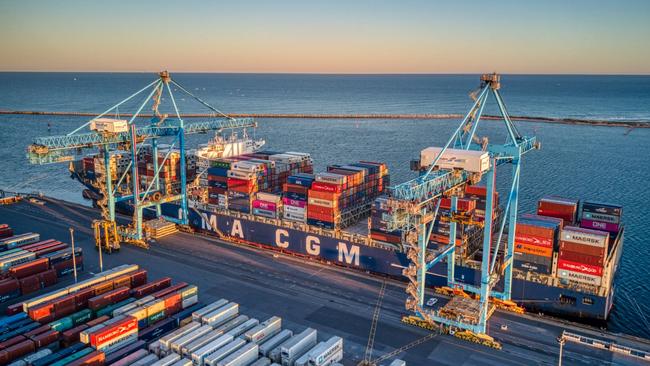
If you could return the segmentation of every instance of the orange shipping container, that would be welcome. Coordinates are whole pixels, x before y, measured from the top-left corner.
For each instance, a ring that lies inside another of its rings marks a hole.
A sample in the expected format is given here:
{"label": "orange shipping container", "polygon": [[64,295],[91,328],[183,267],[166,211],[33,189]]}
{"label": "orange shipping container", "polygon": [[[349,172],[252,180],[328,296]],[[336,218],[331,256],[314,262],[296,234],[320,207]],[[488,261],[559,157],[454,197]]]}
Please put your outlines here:
{"label": "orange shipping container", "polygon": [[318,206],[311,204],[309,204],[307,209],[309,213],[313,213],[326,215],[333,216],[334,214],[337,210],[333,208],[328,207]]}
{"label": "orange shipping container", "polygon": [[541,247],[539,246],[516,243],[514,248],[515,252],[540,256],[545,257],[551,257],[553,250],[552,248]]}
{"label": "orange shipping container", "polygon": [[341,194],[340,193],[328,192],[309,190],[308,197],[311,198],[326,200],[330,201],[334,201],[338,200],[341,196]]}
{"label": "orange shipping container", "polygon": [[330,222],[336,222],[334,216],[335,215],[319,214],[321,213],[308,212],[307,216],[308,218],[318,220]]}

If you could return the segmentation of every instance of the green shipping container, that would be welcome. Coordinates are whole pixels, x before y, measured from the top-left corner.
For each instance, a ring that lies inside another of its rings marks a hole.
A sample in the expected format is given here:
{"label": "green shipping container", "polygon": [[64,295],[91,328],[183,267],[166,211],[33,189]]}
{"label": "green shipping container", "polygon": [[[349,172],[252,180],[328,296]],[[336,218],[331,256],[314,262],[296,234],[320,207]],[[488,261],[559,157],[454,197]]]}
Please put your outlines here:
{"label": "green shipping container", "polygon": [[92,319],[93,314],[92,310],[88,309],[87,309],[80,311],[71,315],[70,316],[74,326],[76,326],[86,322]]}
{"label": "green shipping container", "polygon": [[148,316],[147,320],[147,324],[150,325],[151,325],[165,318],[165,311],[163,310],[159,312]]}
{"label": "green shipping container", "polygon": [[231,164],[230,162],[222,161],[213,161],[212,163],[212,167],[217,167],[225,169],[230,169]]}
{"label": "green shipping container", "polygon": [[54,363],[53,363],[49,366],[63,366],[68,364],[95,351],[93,348],[87,347]]}
{"label": "green shipping container", "polygon": [[50,327],[54,330],[61,332],[65,331],[72,328],[74,325],[74,323],[71,317],[66,317],[50,323],[49,322]]}

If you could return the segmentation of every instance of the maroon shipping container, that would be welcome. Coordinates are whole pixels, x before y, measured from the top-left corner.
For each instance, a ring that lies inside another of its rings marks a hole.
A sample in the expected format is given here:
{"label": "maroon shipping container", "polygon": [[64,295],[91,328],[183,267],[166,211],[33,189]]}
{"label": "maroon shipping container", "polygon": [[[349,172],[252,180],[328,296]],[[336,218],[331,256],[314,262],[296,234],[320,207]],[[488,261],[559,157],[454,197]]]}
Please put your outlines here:
{"label": "maroon shipping container", "polygon": [[43,272],[49,269],[49,258],[40,258],[30,262],[11,267],[9,271],[10,275],[15,278],[20,279]]}
{"label": "maroon shipping container", "polygon": [[21,245],[21,249],[25,250],[30,251],[35,248],[52,243],[61,243],[53,239],[46,239],[48,240],[41,241],[34,243],[22,246]]}
{"label": "maroon shipping container", "polygon": [[26,340],[0,351],[0,364],[6,364],[19,358],[35,351],[35,343],[31,340]]}
{"label": "maroon shipping container", "polygon": [[84,330],[90,327],[86,324],[83,324],[63,332],[62,335],[63,347],[67,347],[74,343],[79,342],[80,338],[80,333]]}
{"label": "maroon shipping container", "polygon": [[552,228],[545,227],[527,224],[525,223],[517,222],[516,229],[516,236],[522,235],[536,236],[542,238],[547,238],[552,240],[555,238],[556,230]]}
{"label": "maroon shipping container", "polygon": [[31,338],[35,336],[45,332],[51,330],[51,327],[48,325],[43,325],[43,326],[36,328],[24,334],[26,337]]}
{"label": "maroon shipping container", "polygon": [[32,339],[36,348],[39,348],[47,346],[59,340],[59,332],[55,330],[51,330],[33,337]]}
{"label": "maroon shipping container", "polygon": [[51,269],[46,271],[45,271],[38,274],[38,277],[44,287],[48,287],[53,285],[57,283],[58,281],[57,273],[55,269]]}
{"label": "maroon shipping container", "polygon": [[158,291],[171,285],[171,277],[166,277],[161,279],[160,279],[144,285],[134,288],[131,292],[134,297],[140,298]]}
{"label": "maroon shipping container", "polygon": [[55,245],[45,248],[34,251],[37,257],[40,257],[46,254],[47,254],[65,249],[66,249],[68,245],[64,243],[63,243]]}
{"label": "maroon shipping container", "polygon": [[587,255],[599,257],[604,259],[606,256],[606,248],[577,243],[565,241],[560,241],[560,251],[564,251],[585,254],[583,255]]}
{"label": "maroon shipping container", "polygon": [[171,293],[179,290],[189,285],[185,282],[180,282],[180,283],[162,290],[156,292],[150,295],[156,298],[160,298],[165,296]]}
{"label": "maroon shipping container", "polygon": [[126,287],[131,288],[131,276],[128,274],[126,274],[113,279],[113,289],[117,289],[121,287]]}
{"label": "maroon shipping container", "polygon": [[110,281],[105,281],[92,286],[94,290],[95,296],[97,296],[108,292],[112,290],[113,290],[113,284],[112,280],[108,280]]}
{"label": "maroon shipping container", "polygon": [[18,303],[8,306],[5,312],[6,315],[9,316],[17,314],[23,311],[23,303]]}
{"label": "maroon shipping container", "polygon": [[57,317],[60,317],[59,313],[61,313],[65,310],[69,309],[76,310],[77,307],[75,299],[75,294],[70,294],[53,300],[54,307],[54,311]]}
{"label": "maroon shipping container", "polygon": [[124,286],[108,292],[104,294],[94,297],[88,300],[88,306],[91,310],[95,311],[104,307],[118,302],[126,299],[130,296],[130,291],[129,287]]}
{"label": "maroon shipping container", "polygon": [[103,316],[97,318],[89,321],[84,324],[88,326],[88,327],[92,327],[96,325],[100,324],[110,319],[111,317],[107,315],[103,315]]}
{"label": "maroon shipping container", "polygon": [[17,290],[20,289],[20,284],[18,280],[10,278],[8,278],[0,281],[0,295],[8,294]]}
{"label": "maroon shipping container", "polygon": [[568,261],[585,264],[589,265],[594,266],[602,267],[604,263],[604,258],[601,256],[595,256],[582,253],[573,252],[565,250],[561,250],[559,253],[559,258]]}
{"label": "maroon shipping container", "polygon": [[[54,264],[52,267],[57,270],[57,274],[62,273],[72,273],[73,269],[73,260],[71,257],[71,259]],[[75,263],[78,268],[82,265],[83,265],[83,256],[81,255],[74,259]],[[68,270],[70,271],[65,271]]]}
{"label": "maroon shipping container", "polygon": [[38,291],[41,287],[41,283],[38,277],[38,275],[33,275],[19,280],[22,295],[24,295]]}
{"label": "maroon shipping container", "polygon": [[139,270],[130,275],[131,279],[131,288],[133,288],[141,286],[147,283],[147,271],[145,270]]}
{"label": "maroon shipping container", "polygon": [[88,303],[89,299],[95,297],[95,293],[93,288],[89,287],[91,288],[88,288],[82,289],[74,293],[76,305],[79,308],[84,308],[88,306]]}
{"label": "maroon shipping container", "polygon": [[23,335],[18,335],[16,336],[11,338],[5,341],[0,343],[0,349],[5,349],[9,347],[19,343],[22,342],[28,339]]}
{"label": "maroon shipping container", "polygon": [[560,197],[551,196],[549,197],[544,197],[538,201],[537,215],[560,218],[569,223],[575,223],[579,201]]}

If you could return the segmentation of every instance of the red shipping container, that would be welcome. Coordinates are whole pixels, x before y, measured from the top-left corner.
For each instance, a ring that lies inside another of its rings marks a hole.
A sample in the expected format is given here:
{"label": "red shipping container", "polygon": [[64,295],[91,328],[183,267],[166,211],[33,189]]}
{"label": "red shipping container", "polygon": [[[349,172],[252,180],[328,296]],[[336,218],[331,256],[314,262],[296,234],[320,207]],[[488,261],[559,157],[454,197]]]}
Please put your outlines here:
{"label": "red shipping container", "polygon": [[93,287],[88,287],[90,288],[85,288],[78,291],[74,293],[76,306],[79,308],[84,308],[88,306],[88,300],[96,296]]}
{"label": "red shipping container", "polygon": [[335,214],[338,213],[338,210],[333,208],[320,206],[311,204],[310,203],[307,207],[308,214],[313,214],[326,215],[329,217],[334,217]]}
{"label": "red shipping container", "polygon": [[1,280],[0,283],[0,295],[8,294],[15,291],[20,289],[20,284],[18,280],[11,278],[6,278],[8,279]]}
{"label": "red shipping container", "polygon": [[314,181],[310,190],[308,191],[318,191],[336,193],[341,193],[342,189],[342,186],[340,185],[330,183],[320,182]]}
{"label": "red shipping container", "polygon": [[565,241],[560,241],[560,251],[567,251],[585,254],[598,257],[605,258],[606,254],[606,248],[583,244]]}
{"label": "red shipping container", "polygon": [[546,197],[538,200],[538,207],[537,211],[538,215],[560,218],[570,223],[575,223],[578,206],[578,200],[565,199],[558,197]]}
{"label": "red shipping container", "polygon": [[371,231],[371,238],[375,240],[384,241],[384,242],[393,243],[397,244],[401,242],[401,237],[384,233],[377,232],[373,231],[372,233]]}
{"label": "red shipping container", "polygon": [[556,230],[550,228],[539,226],[531,225],[523,223],[518,222],[516,226],[516,233],[515,237],[520,236],[524,236],[528,235],[537,237],[542,238],[547,238],[552,240],[555,238]]}
{"label": "red shipping container", "polygon": [[121,320],[111,324],[90,334],[90,342],[91,346],[95,346],[107,343],[116,338],[132,331],[138,329],[138,320],[134,317],[128,316]]}
{"label": "red shipping container", "polygon": [[283,191],[288,192],[296,193],[305,195],[308,194],[309,189],[306,187],[299,185],[298,185],[287,183],[283,184]]}
{"label": "red shipping container", "polygon": [[579,263],[583,263],[589,265],[602,267],[604,263],[604,258],[601,256],[594,256],[586,254],[573,252],[565,250],[561,250],[559,253],[559,258],[567,261]]}
{"label": "red shipping container", "polygon": [[166,277],[143,285],[132,289],[131,293],[135,298],[140,298],[168,287],[171,285],[171,277]]}
{"label": "red shipping container", "polygon": [[69,309],[76,310],[77,306],[75,298],[75,294],[69,294],[54,300],[53,299],[54,308],[54,312],[58,318],[63,313]]}
{"label": "red shipping container", "polygon": [[182,309],[182,299],[181,294],[182,293],[179,292],[175,293],[169,294],[164,297],[166,313],[168,315],[174,314]]}
{"label": "red shipping container", "polygon": [[518,243],[528,245],[532,245],[549,248],[553,248],[553,239],[549,238],[541,237],[530,235],[519,234],[515,236],[515,243]]}
{"label": "red shipping container", "polygon": [[577,272],[586,274],[594,276],[602,276],[603,270],[603,266],[595,266],[563,260],[559,258],[558,263],[558,269],[562,269]]}
{"label": "red shipping container", "polygon": [[239,187],[247,187],[251,188],[253,187],[255,182],[252,180],[246,180],[234,178],[227,178],[227,185],[230,190],[230,188]]}
{"label": "red shipping container", "polygon": [[19,280],[22,295],[24,295],[38,291],[41,287],[41,283],[38,277],[38,275],[33,275]]}
{"label": "red shipping container", "polygon": [[40,258],[30,262],[11,267],[9,271],[10,275],[15,278],[20,279],[39,273],[45,271],[49,269],[49,258]]}
{"label": "red shipping container", "polygon": [[18,303],[8,306],[5,312],[6,315],[9,316],[17,314],[23,311],[23,303]]}
{"label": "red shipping container", "polygon": [[11,346],[1,351],[0,352],[0,364],[5,364],[15,360],[19,358],[35,351],[35,346],[33,340],[27,340]]}
{"label": "red shipping container", "polygon": [[484,197],[487,195],[487,188],[484,186],[473,186],[467,185],[465,188],[465,193],[472,195],[476,195]]}
{"label": "red shipping container", "polygon": [[44,287],[48,287],[53,285],[57,283],[58,281],[57,274],[55,269],[51,269],[49,270],[48,270],[38,274],[38,277]]}
{"label": "red shipping container", "polygon": [[59,332],[55,330],[50,330],[50,331],[40,334],[32,338],[37,349],[38,348],[44,347],[59,340]]}
{"label": "red shipping container", "polygon": [[142,269],[130,274],[131,282],[131,288],[137,287],[142,285],[146,283],[147,281],[147,271]]}

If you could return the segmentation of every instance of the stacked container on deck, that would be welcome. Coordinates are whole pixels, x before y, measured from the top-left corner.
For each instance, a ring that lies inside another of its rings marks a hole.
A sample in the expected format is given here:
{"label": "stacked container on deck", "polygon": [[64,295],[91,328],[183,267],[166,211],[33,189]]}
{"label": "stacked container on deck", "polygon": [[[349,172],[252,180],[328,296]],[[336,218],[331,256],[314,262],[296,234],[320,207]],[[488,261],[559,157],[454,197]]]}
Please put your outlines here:
{"label": "stacked container on deck", "polygon": [[[485,211],[487,200],[487,188],[484,186],[466,186],[465,191],[465,198],[468,199],[476,200],[474,214],[475,218],[479,221],[484,220],[485,216]],[[493,218],[499,204],[499,194],[495,190],[493,201]]]}
{"label": "stacked container on deck", "polygon": [[288,177],[287,182],[283,186],[283,218],[291,221],[306,222],[307,216],[308,192],[315,180],[315,176],[313,174],[305,173],[300,173]]}
{"label": "stacked container on deck", "polygon": [[277,217],[280,209],[278,197],[265,196],[266,200],[256,196],[256,192],[273,193],[279,193],[290,175],[305,172],[309,173],[313,170],[311,159],[308,154],[288,152],[289,153],[258,152],[230,158],[213,161],[214,166],[208,169],[208,203],[219,206],[220,208],[249,213],[253,212],[251,205],[257,205],[256,209],[260,216],[271,217]]}
{"label": "stacked container on deck", "polygon": [[382,194],[389,183],[388,171],[384,163],[361,162],[345,165],[328,165],[326,173],[318,173],[308,192],[307,224],[332,229],[346,225],[344,214],[352,209],[371,202],[378,196]]}
{"label": "stacked container on deck", "polygon": [[562,228],[563,220],[558,218],[548,217],[526,214],[519,218],[517,222],[514,244],[514,267],[518,269],[547,275],[552,273],[553,256],[555,245],[559,232]]}
{"label": "stacked container on deck", "polygon": [[400,230],[388,231],[388,223],[390,220],[390,210],[388,206],[388,197],[377,197],[374,202],[371,209],[370,222],[370,237],[375,240],[396,244],[400,244],[402,240],[402,231]]}
{"label": "stacked container on deck", "polygon": [[[444,246],[449,244],[450,228],[450,220],[440,218],[449,218],[451,211],[451,198],[445,197],[440,198],[440,206],[438,216],[431,233],[430,242],[436,244]],[[458,198],[457,201],[456,214],[467,216],[467,217],[474,216],[476,211],[477,199],[471,198]],[[456,228],[456,246],[462,246],[463,244],[469,229],[468,225],[457,223]]]}
{"label": "stacked container on deck", "polygon": [[[10,299],[37,291],[42,288],[51,286],[57,283],[59,277],[63,277],[73,271],[72,249],[66,244],[52,239],[39,242],[40,235],[30,233],[8,238],[0,242],[0,302],[4,302]],[[75,248],[75,261],[78,271],[83,269],[82,248]],[[26,239],[18,240],[12,238],[26,238],[31,237],[38,242],[30,242]]]}

